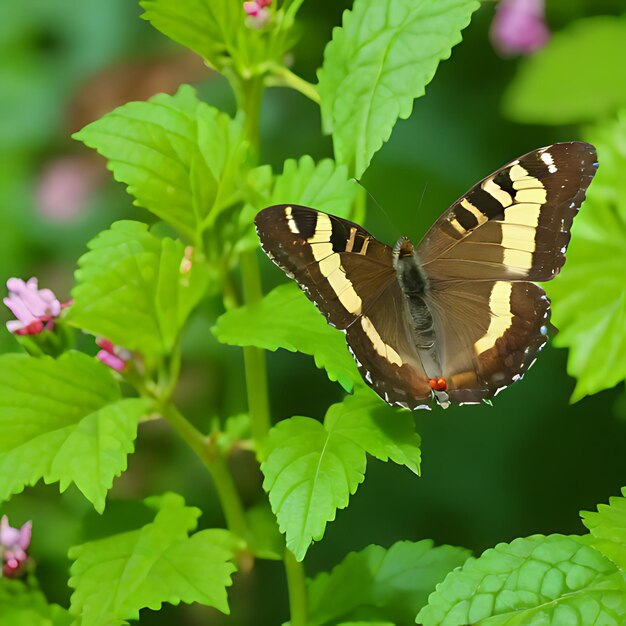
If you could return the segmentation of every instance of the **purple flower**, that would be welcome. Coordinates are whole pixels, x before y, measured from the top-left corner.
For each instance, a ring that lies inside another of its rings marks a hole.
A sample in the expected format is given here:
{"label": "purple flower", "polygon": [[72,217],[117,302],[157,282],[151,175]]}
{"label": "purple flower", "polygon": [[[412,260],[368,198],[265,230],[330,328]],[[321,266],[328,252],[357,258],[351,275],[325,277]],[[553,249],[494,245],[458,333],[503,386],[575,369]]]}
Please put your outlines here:
{"label": "purple flower", "polygon": [[26,282],[17,278],[10,278],[6,284],[10,295],[2,300],[5,304],[17,318],[7,322],[6,325],[9,331],[17,335],[35,335],[45,330],[52,330],[54,326],[54,319],[58,317],[61,311],[62,305],[50,289],[38,289],[38,280],[33,277]]}
{"label": "purple flower", "polygon": [[102,338],[96,339],[96,343],[101,349],[97,355],[97,359],[106,365],[118,372],[123,371],[126,366],[126,363],[132,358],[132,354],[127,350],[118,346],[116,346],[109,340]]}
{"label": "purple flower", "polygon": [[248,16],[246,19],[246,24],[249,28],[256,29],[260,29],[267,25],[271,16],[268,8],[271,3],[271,0],[251,0],[243,3],[243,7]]}
{"label": "purple flower", "polygon": [[545,22],[545,0],[501,0],[496,9],[496,14],[491,24],[490,35],[493,46],[500,53],[507,56],[518,55],[529,55],[546,45],[550,37],[550,32]]}
{"label": "purple flower", "polygon": [[28,521],[19,529],[10,527],[7,515],[2,517],[0,524],[0,552],[3,564],[2,575],[9,577],[14,577],[18,575],[28,558],[26,551],[30,545],[32,530],[32,522]]}

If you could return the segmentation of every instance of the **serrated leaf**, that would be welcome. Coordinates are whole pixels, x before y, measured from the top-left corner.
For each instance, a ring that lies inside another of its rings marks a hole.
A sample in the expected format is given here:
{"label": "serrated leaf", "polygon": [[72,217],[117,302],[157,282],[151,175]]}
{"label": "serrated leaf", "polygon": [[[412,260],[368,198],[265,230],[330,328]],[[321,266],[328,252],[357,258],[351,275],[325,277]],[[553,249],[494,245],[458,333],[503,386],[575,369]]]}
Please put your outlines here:
{"label": "serrated leaf", "polygon": [[298,560],[302,560],[312,540],[321,540],[328,521],[334,520],[337,509],[346,508],[348,501],[364,478],[367,451],[385,461],[389,459],[406,466],[416,473],[419,471],[419,436],[415,433],[411,413],[386,406],[372,392],[361,388],[355,396],[333,405],[328,410],[323,425],[310,418],[297,416],[281,422],[270,431],[267,457],[260,467],[265,477],[263,487],[269,494],[270,503],[279,523],[280,531],[286,534],[287,546],[295,555]]}
{"label": "serrated leaf", "polygon": [[461,31],[469,24],[471,15],[480,5],[474,0],[355,0],[352,11],[344,11],[342,27],[334,29],[332,41],[326,47],[323,66],[319,73],[319,90],[324,131],[332,134],[335,153],[337,161],[348,165],[350,172],[359,178],[367,168],[372,157],[388,139],[398,118],[407,119],[411,113],[414,99],[424,94],[425,87],[432,79],[440,61],[450,56],[452,47],[461,41]]}
{"label": "serrated leaf", "polygon": [[604,119],[612,115],[621,107],[626,106],[626,81],[616,79],[614,60],[626,57],[626,19],[610,16],[602,16],[576,20],[554,34],[548,45],[542,50],[525,59],[505,93],[503,104],[506,115],[516,121],[537,124],[572,124]]}
{"label": "serrated leaf", "polygon": [[346,166],[337,164],[331,159],[323,159],[316,164],[310,156],[306,155],[297,160],[289,159],[285,161],[282,173],[276,177],[274,187],[268,204],[299,204],[313,207],[318,210],[342,217],[349,217],[358,188],[356,181],[350,178]]}
{"label": "serrated leaf", "polygon": [[573,225],[567,263],[558,277],[545,287],[552,300],[553,323],[561,330],[554,340],[554,345],[569,348],[567,372],[578,379],[571,401],[576,401],[587,395],[612,387],[626,378],[626,335],[623,331],[626,325],[626,201],[623,172],[626,168],[626,113],[616,122],[601,126],[589,133],[591,141],[598,147],[599,170],[588,192],[588,197]]}
{"label": "serrated leaf", "polygon": [[68,322],[85,331],[108,339],[117,345],[149,355],[165,354],[171,350],[187,317],[204,293],[208,278],[207,273],[201,262],[188,259],[182,242],[169,239],[160,239],[149,233],[145,224],[138,222],[122,221],[114,223],[110,229],[102,232],[88,244],[89,251],[79,259],[79,268],[76,272],[77,284],[72,292],[74,301],[67,315]]}
{"label": "serrated leaf", "polygon": [[[590,531],[594,539],[592,545],[606,556],[622,570],[626,572],[626,497],[611,497],[609,501],[609,505],[601,504],[597,506],[597,512],[581,512],[582,520],[584,524]],[[626,486],[622,491],[622,495],[626,496]]]}
{"label": "serrated leaf", "polygon": [[237,568],[231,563],[233,539],[228,531],[216,529],[200,531],[188,537],[201,513],[198,509],[185,506],[181,497],[170,495],[159,500],[151,499],[159,508],[154,521],[137,530],[116,535],[72,548],[69,557],[74,560],[71,570],[70,586],[75,589],[71,599],[71,613],[81,616],[81,626],[102,626],[122,623],[128,619],[137,619],[141,608],[159,609],[164,601],[173,604],[199,602],[228,614],[226,587],[231,586],[231,575]]}
{"label": "serrated leaf", "polygon": [[330,379],[339,382],[348,392],[352,389],[354,382],[361,379],[354,361],[347,348],[343,335],[329,326],[321,315],[294,284],[286,284],[278,287],[268,294],[258,303],[231,310],[219,317],[212,331],[221,343],[239,346],[254,346],[273,351],[282,348],[293,352],[297,351],[314,356],[317,367],[325,369]]}
{"label": "serrated leaf", "polygon": [[126,469],[127,455],[133,451],[138,421],[148,411],[148,402],[138,399],[120,399],[119,389],[108,368],[83,353],[65,352],[57,361],[49,357],[33,358],[24,355],[8,354],[0,356],[0,431],[0,501],[43,479],[46,483],[59,482],[62,492],[73,482],[99,511],[103,511],[106,494],[116,476]]}
{"label": "serrated leaf", "polygon": [[384,618],[399,624],[411,623],[419,609],[426,604],[428,596],[450,571],[464,563],[470,555],[468,550],[447,546],[433,547],[432,540],[423,540],[415,543],[404,541],[396,543],[388,549],[372,545],[359,552],[351,553],[329,573],[322,573],[309,582],[309,611],[311,624],[323,624],[353,618],[356,610],[361,614],[369,607],[376,607],[376,618]]}
{"label": "serrated leaf", "polygon": [[527,626],[579,624],[594,626],[623,623],[626,618],[626,579],[607,558],[586,544],[585,539],[577,536],[552,535],[548,536],[535,535],[530,537],[517,539],[509,544],[502,543],[486,551],[477,559],[469,559],[461,569],[450,573],[431,595],[427,606],[419,612],[416,621],[426,626],[475,624],[482,626],[506,625]]}
{"label": "serrated leaf", "polygon": [[146,102],[132,102],[119,107],[76,133],[74,137],[97,151],[109,161],[108,165],[117,180],[126,184],[137,205],[144,207],[175,228],[190,241],[198,243],[202,232],[232,200],[243,174],[247,147],[243,138],[243,128],[241,123],[198,100],[193,89],[183,85],[175,96],[158,94]]}
{"label": "serrated leaf", "polygon": [[5,577],[0,577],[0,626],[70,626],[72,619],[68,612],[63,608],[55,604],[49,604],[41,591],[35,588],[30,587],[20,580],[12,580]]}
{"label": "serrated leaf", "polygon": [[421,456],[420,446],[421,438],[415,431],[415,425],[412,413],[408,411],[390,407],[367,388],[360,386],[353,396],[348,396],[343,402],[332,405],[327,412],[324,423],[327,428],[350,439],[359,445],[368,453],[382,461],[391,460],[397,464],[405,466],[419,476]]}
{"label": "serrated leaf", "polygon": [[278,521],[281,532],[286,533],[287,546],[299,561],[303,559],[312,540],[318,540],[322,538],[327,523],[335,518],[336,510],[347,507],[349,497],[363,480],[366,464],[365,453],[357,444],[340,435],[336,435],[314,419],[297,416],[283,421],[271,429],[268,441],[268,455],[261,468],[265,478],[262,486],[269,494],[270,503]]}
{"label": "serrated leaf", "polygon": [[272,169],[268,166],[261,166],[251,171],[247,177],[246,192],[249,203],[240,214],[240,218],[243,222],[242,230],[247,231],[239,245],[249,249],[258,247],[258,237],[253,227],[254,217],[259,210],[267,206],[277,204],[298,204],[311,207],[342,217],[352,217],[352,207],[358,188],[356,181],[348,176],[347,167],[338,165],[332,159],[323,159],[316,164],[308,154],[297,160],[289,159],[284,162],[282,173],[272,177]]}

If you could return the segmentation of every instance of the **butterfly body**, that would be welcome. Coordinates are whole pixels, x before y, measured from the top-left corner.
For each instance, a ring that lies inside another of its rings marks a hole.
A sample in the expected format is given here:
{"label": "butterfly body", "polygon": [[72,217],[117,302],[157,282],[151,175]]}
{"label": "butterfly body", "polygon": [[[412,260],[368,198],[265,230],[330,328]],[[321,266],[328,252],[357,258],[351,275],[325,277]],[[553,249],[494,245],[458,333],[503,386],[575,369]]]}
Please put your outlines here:
{"label": "butterfly body", "polygon": [[545,343],[549,318],[549,301],[543,290],[534,281],[550,280],[564,264],[571,224],[597,168],[595,148],[579,141],[552,145],[526,154],[478,183],[442,214],[417,246],[403,236],[392,249],[357,224],[304,206],[276,205],[258,212],[255,222],[263,249],[274,262],[299,284],[330,324],[343,331],[364,380],[388,403],[412,409],[426,407],[433,398],[444,408],[451,403],[474,403],[489,399],[524,375]]}

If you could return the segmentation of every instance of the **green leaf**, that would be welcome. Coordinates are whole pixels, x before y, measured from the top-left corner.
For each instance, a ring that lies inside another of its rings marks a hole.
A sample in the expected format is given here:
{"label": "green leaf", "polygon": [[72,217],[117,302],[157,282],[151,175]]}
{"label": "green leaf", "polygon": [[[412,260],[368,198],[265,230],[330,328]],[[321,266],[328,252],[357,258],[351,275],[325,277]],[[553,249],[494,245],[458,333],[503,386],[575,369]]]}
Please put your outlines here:
{"label": "green leaf", "polygon": [[115,344],[148,355],[170,353],[187,317],[204,293],[207,281],[207,272],[202,264],[191,259],[180,241],[161,239],[149,233],[145,224],[131,221],[113,223],[111,229],[102,232],[88,244],[89,251],[81,257],[76,275],[77,284],[72,293],[74,301],[67,315],[68,322],[84,331],[107,338]]}
{"label": "green leaf", "polygon": [[298,204],[314,207],[318,210],[331,213],[340,217],[349,217],[358,188],[358,184],[348,176],[347,166],[334,163],[332,159],[323,159],[316,164],[310,156],[306,155],[297,160],[289,159],[285,161],[282,174],[276,177],[274,187],[268,204]]}
{"label": "green leaf", "polygon": [[407,624],[412,622],[418,610],[426,604],[429,595],[451,570],[463,564],[470,555],[468,550],[449,546],[433,547],[432,540],[423,540],[415,543],[404,541],[396,543],[387,550],[379,546],[372,545],[359,552],[351,553],[329,573],[321,573],[309,583],[309,605],[310,621],[314,624],[323,624],[353,617],[357,609],[361,615],[366,607],[376,607],[375,616],[401,624]]}
{"label": "green leaf", "polygon": [[198,53],[214,67],[220,67],[222,58],[237,54],[236,45],[238,34],[244,27],[244,13],[241,3],[228,0],[213,0],[209,3],[202,0],[143,0],[139,3],[145,12],[142,17],[151,22],[155,28],[177,42]]}
{"label": "green leaf", "polygon": [[[602,16],[577,20],[555,33],[547,47],[524,60],[505,94],[503,103],[505,114],[515,121],[537,124],[573,124],[603,119],[612,115],[621,107],[626,106],[626,82],[615,78],[615,60],[626,57],[626,19],[610,16]],[[575,78],[572,71],[575,67]]]}
{"label": "green leaf", "polygon": [[247,146],[243,138],[243,127],[239,122],[198,100],[194,90],[188,86],[182,86],[176,95],[158,94],[146,102],[132,102],[119,107],[75,134],[74,138],[95,149],[109,161],[108,165],[117,180],[126,184],[137,205],[144,207],[175,228],[190,241],[199,242],[202,231],[212,224],[219,213],[238,199],[239,180],[243,178],[243,166],[246,156]]}
{"label": "green leaf", "polygon": [[125,470],[127,455],[133,451],[138,421],[149,410],[148,402],[137,399],[120,399],[119,388],[109,369],[96,360],[81,353],[65,352],[58,360],[47,357],[35,358],[14,354],[0,356],[0,493],[1,501],[43,478],[46,483],[59,482],[62,492],[73,482],[100,513],[104,509],[105,497],[115,477]]}
{"label": "green leaf", "polygon": [[299,561],[303,559],[312,540],[321,540],[327,523],[335,518],[336,510],[347,507],[349,497],[363,480],[366,464],[366,456],[360,446],[341,435],[336,435],[314,419],[297,416],[281,422],[271,430],[268,440],[268,455],[261,468],[265,478],[263,486],[269,494],[270,503],[279,523],[280,532],[286,533],[287,546]]}
{"label": "green leaf", "polygon": [[355,0],[352,11],[344,11],[342,27],[334,29],[332,41],[326,47],[323,66],[319,73],[319,88],[323,124],[325,132],[332,133],[336,160],[349,166],[349,171],[358,178],[367,168],[372,157],[388,139],[398,118],[407,119],[411,113],[414,99],[424,94],[426,85],[432,80],[440,61],[450,56],[452,47],[461,41],[461,31],[469,24],[471,15],[480,5],[474,0]]}
{"label": "green leaf", "polygon": [[348,176],[347,167],[338,165],[332,159],[323,159],[316,164],[310,156],[306,155],[297,160],[289,159],[284,162],[283,172],[273,178],[270,166],[261,166],[249,172],[246,187],[247,204],[239,217],[244,221],[243,229],[247,231],[242,245],[249,249],[258,247],[258,237],[253,227],[253,220],[258,210],[270,205],[279,204],[298,204],[314,207],[319,210],[341,217],[352,218],[352,207],[358,188],[356,181]]}
{"label": "green leaf", "polygon": [[314,356],[317,367],[325,369],[330,380],[337,381],[349,392],[352,388],[355,382],[361,380],[355,363],[347,348],[343,334],[329,326],[314,306],[301,292],[295,284],[286,284],[276,288],[258,303],[228,311],[218,319],[213,331],[217,339],[224,344],[240,346],[254,346],[273,351],[282,348],[293,352],[297,351]]}
{"label": "green leaf", "polygon": [[155,28],[173,40],[189,48],[200,55],[213,67],[232,76],[232,67],[234,63],[238,75],[247,77],[267,72],[269,62],[282,65],[284,54],[294,42],[291,30],[294,24],[293,11],[285,11],[271,5],[271,20],[262,30],[246,26],[246,15],[241,2],[226,0],[141,0],[140,5],[146,10],[142,17],[151,22]]}
{"label": "green leaf", "polygon": [[412,415],[408,412],[389,407],[368,390],[359,387],[358,394],[330,407],[322,424],[310,418],[297,416],[281,422],[270,431],[267,457],[260,467],[265,477],[263,487],[269,494],[270,503],[279,523],[280,532],[286,533],[287,547],[293,552],[298,560],[302,560],[312,540],[321,540],[328,521],[334,520],[337,509],[346,508],[349,498],[364,479],[366,451],[383,460],[390,459],[418,473],[420,460],[419,437],[414,431]]}
{"label": "green leaf", "polygon": [[568,249],[568,260],[560,275],[545,287],[552,300],[553,323],[561,330],[554,340],[556,346],[570,348],[567,372],[578,379],[571,401],[576,401],[587,395],[612,387],[626,378],[626,334],[622,331],[626,326],[626,203],[626,184],[622,173],[626,170],[626,114],[622,114],[618,121],[598,128],[589,133],[590,139],[598,148],[599,170],[589,189],[588,197],[573,225],[571,243]]}
{"label": "green leaf", "polygon": [[352,440],[360,446],[368,453],[380,460],[385,461],[391,460],[395,463],[405,466],[419,476],[421,459],[420,436],[416,433],[412,412],[390,407],[373,392],[361,386],[357,390],[353,396],[348,396],[343,402],[332,405],[328,411],[324,423],[327,429]]}
{"label": "green leaf", "polygon": [[225,613],[229,612],[226,589],[231,583],[231,575],[237,568],[230,562],[233,557],[233,539],[228,531],[217,529],[200,531],[188,537],[189,532],[195,529],[200,510],[185,506],[181,496],[169,494],[159,499],[150,499],[159,509],[153,522],[139,529],[81,545],[70,549],[70,558],[74,560],[69,585],[75,589],[71,599],[71,613],[81,616],[81,626],[105,626],[124,623],[127,619],[137,619],[141,608],[159,609],[164,601],[173,604],[198,602],[216,608]]}
{"label": "green leaf", "polygon": [[[601,504],[597,506],[598,512],[581,512],[583,523],[590,531],[594,539],[592,545],[606,556],[622,570],[626,572],[626,497],[612,497],[609,501],[609,505]],[[626,496],[626,486],[622,491],[623,496]]]}
{"label": "green leaf", "polygon": [[493,625],[526,626],[583,624],[587,626],[622,624],[626,618],[626,579],[607,558],[586,544],[582,537],[554,535],[547,536],[535,535],[530,537],[517,539],[509,544],[502,543],[486,551],[477,559],[469,559],[462,568],[449,574],[430,597],[428,605],[420,611],[416,621],[426,626],[475,624],[482,626]]}
{"label": "green leaf", "polygon": [[0,626],[69,626],[72,620],[67,611],[56,604],[49,604],[42,592],[35,588],[30,587],[20,580],[12,580],[5,577],[0,577]]}

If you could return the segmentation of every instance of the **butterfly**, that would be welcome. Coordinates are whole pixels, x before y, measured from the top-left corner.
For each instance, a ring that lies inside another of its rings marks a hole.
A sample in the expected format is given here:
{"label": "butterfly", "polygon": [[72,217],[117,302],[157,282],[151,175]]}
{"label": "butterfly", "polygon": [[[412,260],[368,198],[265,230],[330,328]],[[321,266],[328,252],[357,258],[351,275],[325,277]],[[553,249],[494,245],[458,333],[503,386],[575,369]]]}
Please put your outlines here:
{"label": "butterfly", "polygon": [[594,146],[581,142],[568,142],[537,149],[509,163],[474,186],[445,211],[416,246],[404,236],[392,247],[378,240],[358,224],[302,205],[284,204],[264,208],[254,220],[263,251],[289,276],[294,279],[331,325],[343,331],[363,379],[386,403],[411,409],[428,408],[434,398],[444,409],[451,405],[487,401],[503,389],[524,376],[547,339],[551,303],[542,288],[533,282],[553,279],[563,265],[573,219],[581,205],[598,165]]}

